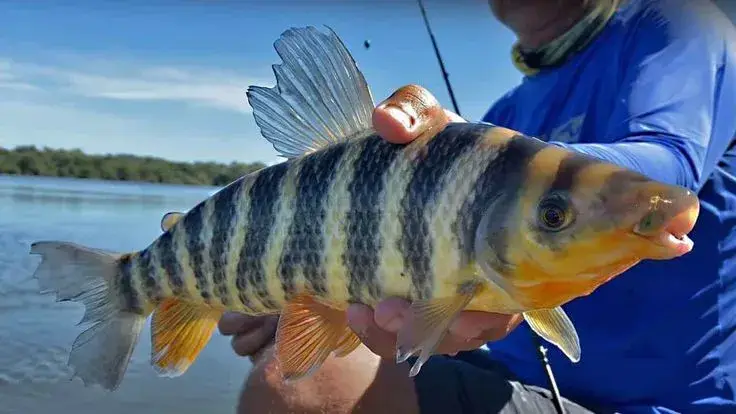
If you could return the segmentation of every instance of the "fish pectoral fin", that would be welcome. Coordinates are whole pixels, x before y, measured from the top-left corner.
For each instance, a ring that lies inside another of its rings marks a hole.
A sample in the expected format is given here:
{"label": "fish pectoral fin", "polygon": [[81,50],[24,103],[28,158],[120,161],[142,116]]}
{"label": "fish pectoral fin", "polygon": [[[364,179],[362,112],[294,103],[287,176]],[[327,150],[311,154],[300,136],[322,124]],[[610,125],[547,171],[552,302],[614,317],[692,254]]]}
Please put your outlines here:
{"label": "fish pectoral fin", "polygon": [[309,295],[299,295],[288,302],[283,309],[280,317],[276,335],[276,354],[284,381],[295,381],[310,375],[323,364],[330,354],[336,349],[342,354],[347,355],[348,348],[354,343],[348,332],[353,333],[347,325],[345,313],[318,302]]}
{"label": "fish pectoral fin", "polygon": [[246,94],[255,119],[265,139],[269,141],[280,155],[287,158],[293,158],[345,140],[368,135],[372,130],[372,115],[374,104],[366,81],[349,52],[336,34],[330,30],[326,35],[313,27],[292,28],[284,32],[273,45],[283,62],[272,66],[276,79],[276,85],[271,88],[250,85]]}
{"label": "fish pectoral fin", "polygon": [[178,212],[168,212],[162,217],[160,225],[163,232],[167,231],[175,225],[184,215],[184,213]]}
{"label": "fish pectoral fin", "polygon": [[337,357],[345,357],[351,353],[362,343],[359,337],[350,329],[346,329],[342,337],[338,342],[337,348],[335,349],[334,354]]}
{"label": "fish pectoral fin", "polygon": [[525,319],[533,331],[549,342],[556,346],[573,362],[579,362],[581,353],[579,339],[574,325],[561,307],[557,307],[553,309],[528,311],[523,313]]}
{"label": "fish pectoral fin", "polygon": [[466,308],[478,291],[479,285],[473,283],[462,287],[455,296],[426,300],[414,301],[410,307],[407,317],[409,323],[405,323],[403,329],[398,332],[397,339],[397,363],[402,363],[418,351],[418,357],[410,371],[410,377],[418,374],[422,366],[434,352],[446,334],[451,323],[460,312]]}
{"label": "fish pectoral fin", "polygon": [[175,299],[166,299],[154,310],[151,326],[151,338],[152,342],[151,357],[151,363],[158,371],[161,376],[175,377],[184,373],[192,364],[209,341],[223,312],[204,305],[198,305]]}

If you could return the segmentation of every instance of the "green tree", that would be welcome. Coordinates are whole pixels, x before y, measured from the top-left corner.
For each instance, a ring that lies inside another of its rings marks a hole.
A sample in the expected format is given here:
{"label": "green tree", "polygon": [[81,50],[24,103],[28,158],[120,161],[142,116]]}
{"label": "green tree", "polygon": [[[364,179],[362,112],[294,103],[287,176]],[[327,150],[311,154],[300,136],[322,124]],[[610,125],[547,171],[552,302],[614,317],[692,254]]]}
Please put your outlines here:
{"label": "green tree", "polygon": [[38,149],[34,146],[19,146],[13,149],[0,148],[0,174],[70,177],[128,181],[138,181],[162,183],[223,186],[246,174],[265,167],[264,163],[229,163],[198,162],[192,163],[176,162],[154,157],[143,157],[127,154],[92,155],[83,153],[80,149],[67,150],[47,148]]}

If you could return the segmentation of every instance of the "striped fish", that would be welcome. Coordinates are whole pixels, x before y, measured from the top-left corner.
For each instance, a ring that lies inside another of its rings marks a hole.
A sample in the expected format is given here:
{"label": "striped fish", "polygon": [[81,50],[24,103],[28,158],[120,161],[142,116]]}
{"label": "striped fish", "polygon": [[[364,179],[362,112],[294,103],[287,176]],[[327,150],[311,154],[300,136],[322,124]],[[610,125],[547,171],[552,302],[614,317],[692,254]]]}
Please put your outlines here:
{"label": "striped fish", "polygon": [[274,45],[283,63],[273,66],[278,84],[272,88],[251,86],[246,94],[263,135],[286,160],[242,177],[185,213],[169,213],[162,219],[162,234],[141,252],[114,253],[59,241],[39,241],[30,250],[43,258],[35,274],[43,290],[86,305],[83,321],[92,325],[75,340],[68,362],[83,382],[113,390],[119,385],[146,318],[152,314],[152,365],[165,377],[184,374],[208,342],[222,313],[228,310],[254,315],[280,314],[275,351],[285,380],[301,379],[318,369],[329,355],[345,356],[361,344],[359,339],[347,326],[344,311],[351,302],[372,305],[393,295],[410,300],[412,325],[397,335],[397,362],[419,354],[409,374],[415,376],[434,351],[454,317],[462,310],[523,314],[530,327],[576,362],[581,356],[576,330],[560,306],[589,292],[644,259],[671,259],[691,251],[693,243],[687,236],[700,212],[697,197],[684,188],[658,183],[636,173],[494,125],[478,123],[454,123],[405,145],[391,144],[372,131],[371,118],[374,105],[369,88],[346,48],[334,33],[305,28],[286,30]]}

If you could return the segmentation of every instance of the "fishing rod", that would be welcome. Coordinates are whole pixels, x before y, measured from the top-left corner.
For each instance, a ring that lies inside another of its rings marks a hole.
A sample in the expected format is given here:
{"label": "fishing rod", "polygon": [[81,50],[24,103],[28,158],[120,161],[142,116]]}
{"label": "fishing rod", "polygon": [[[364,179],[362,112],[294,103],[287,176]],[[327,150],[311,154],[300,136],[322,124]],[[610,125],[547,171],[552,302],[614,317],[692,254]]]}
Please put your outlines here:
{"label": "fishing rod", "polygon": [[[565,414],[565,410],[562,404],[562,399],[549,361],[547,357],[547,350],[542,343],[540,337],[535,332],[530,331],[533,340],[535,344],[540,363],[544,368],[548,381],[554,404],[558,414]],[[438,48],[436,40],[430,26],[424,5],[422,0],[417,0],[426,28],[430,38],[451,100],[456,114],[462,116],[458,105],[449,79],[449,75],[446,69]]]}
{"label": "fishing rod", "polygon": [[449,75],[446,69],[442,58],[440,54],[436,40],[430,26],[424,6],[422,0],[418,0],[418,2],[423,19],[430,38],[439,64],[441,69],[446,86],[454,108],[455,113],[462,116],[449,80]]}

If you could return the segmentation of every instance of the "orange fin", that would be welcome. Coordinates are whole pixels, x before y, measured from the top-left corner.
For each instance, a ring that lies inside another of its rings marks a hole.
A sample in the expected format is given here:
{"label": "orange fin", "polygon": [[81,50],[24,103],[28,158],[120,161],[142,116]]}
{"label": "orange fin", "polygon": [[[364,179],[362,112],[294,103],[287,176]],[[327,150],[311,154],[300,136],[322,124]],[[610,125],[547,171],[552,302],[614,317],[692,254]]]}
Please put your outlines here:
{"label": "orange fin", "polygon": [[175,299],[165,299],[154,312],[151,325],[151,337],[152,341],[151,358],[151,364],[156,367],[161,376],[175,377],[184,373],[196,359],[209,341],[223,312],[201,305],[195,305]]}
{"label": "orange fin", "polygon": [[413,301],[407,316],[412,323],[405,324],[405,328],[398,332],[397,339],[397,363],[402,363],[418,351],[419,355],[410,372],[410,376],[415,376],[433,353],[446,334],[450,324],[454,319],[470,302],[478,290],[479,284],[470,283],[460,287],[456,296],[434,299]]}
{"label": "orange fin", "polygon": [[162,217],[160,225],[163,232],[167,231],[177,223],[185,214],[178,212],[168,212]]}
{"label": "orange fin", "polygon": [[360,338],[349,328],[344,332],[343,336],[338,343],[337,348],[334,353],[336,357],[344,357],[348,355],[358,347],[361,343]]}
{"label": "orange fin", "polygon": [[340,347],[339,353],[345,354],[349,347],[356,348],[346,330],[349,330],[344,312],[330,307],[317,301],[309,295],[298,295],[288,302],[282,311],[276,335],[276,353],[282,374],[285,381],[295,381],[310,375],[321,366],[331,353]]}

